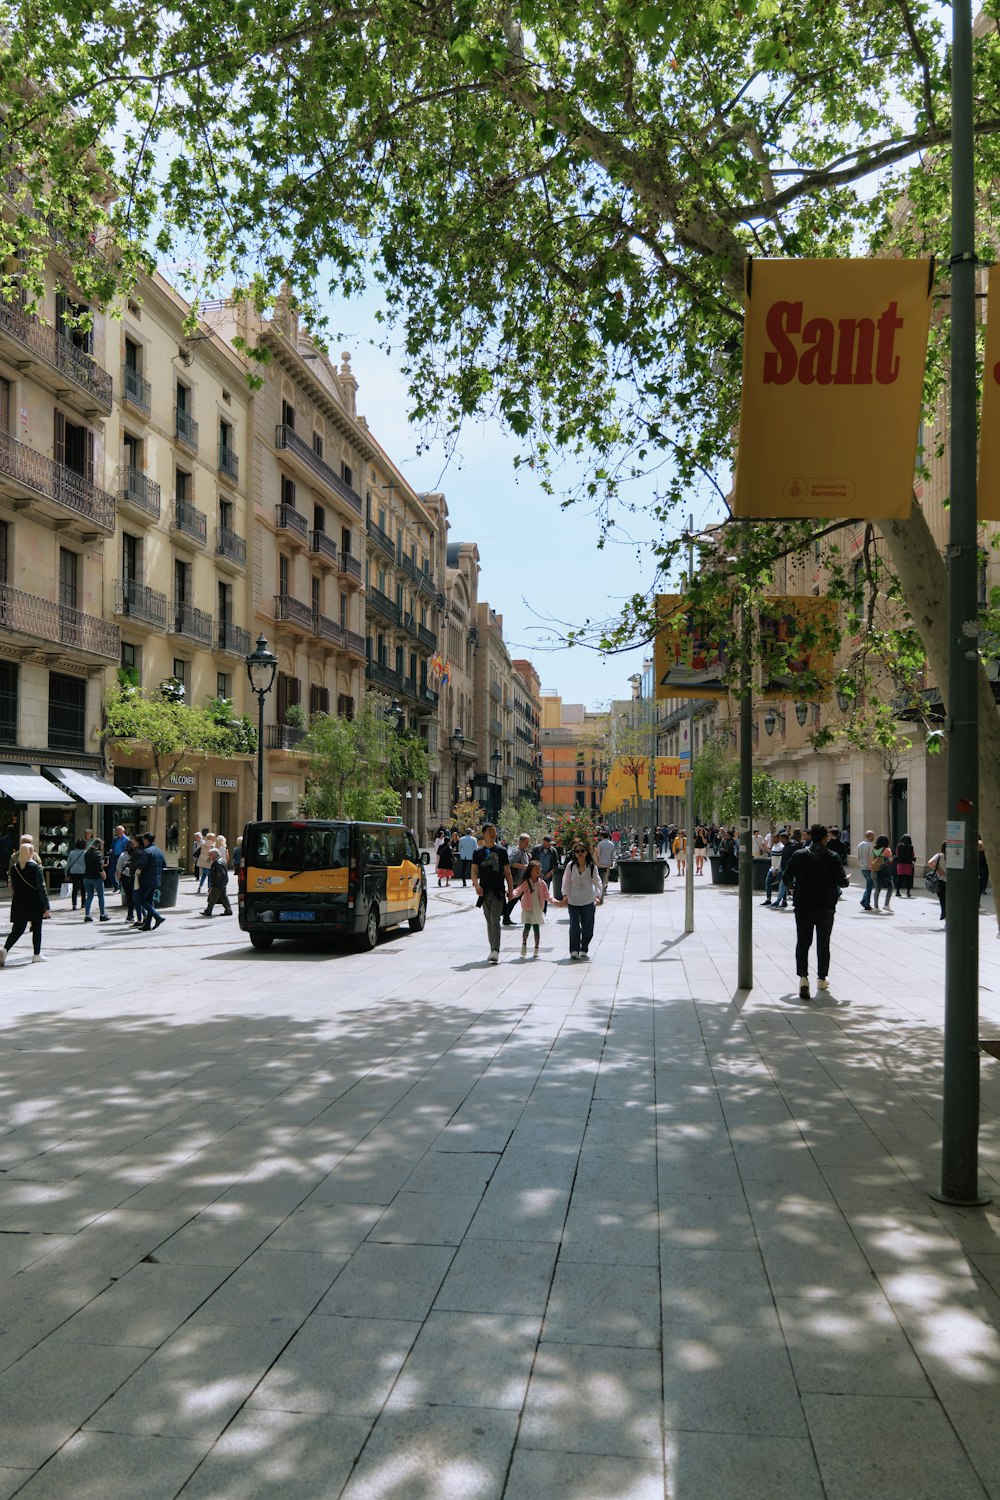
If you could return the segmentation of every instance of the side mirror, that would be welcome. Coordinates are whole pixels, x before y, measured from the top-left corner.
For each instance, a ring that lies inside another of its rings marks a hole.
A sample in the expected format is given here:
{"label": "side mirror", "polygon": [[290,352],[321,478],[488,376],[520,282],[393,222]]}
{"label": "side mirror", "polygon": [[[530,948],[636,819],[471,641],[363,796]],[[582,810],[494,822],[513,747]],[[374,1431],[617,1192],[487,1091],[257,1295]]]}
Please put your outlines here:
{"label": "side mirror", "polygon": [[420,858],[422,865],[429,865],[431,861],[431,855],[427,850],[421,852]]}

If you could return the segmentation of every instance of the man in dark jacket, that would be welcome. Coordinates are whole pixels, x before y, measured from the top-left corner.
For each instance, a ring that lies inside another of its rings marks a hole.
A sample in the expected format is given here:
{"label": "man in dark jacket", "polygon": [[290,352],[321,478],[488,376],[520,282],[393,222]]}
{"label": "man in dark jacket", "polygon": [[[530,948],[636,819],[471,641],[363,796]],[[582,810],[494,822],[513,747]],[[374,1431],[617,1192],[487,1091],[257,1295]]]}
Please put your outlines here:
{"label": "man in dark jacket", "polygon": [[778,896],[774,909],[783,909],[787,908],[788,887],[786,876],[789,865],[792,859],[802,848],[802,830],[796,827],[786,841],[779,866],[780,874]]}
{"label": "man in dark jacket", "polygon": [[165,920],[156,909],[154,900],[166,862],[165,857],[155,842],[154,834],[146,832],[141,837],[141,847],[133,862],[136,886],[136,905],[140,920],[135,929],[145,931],[156,930]]}
{"label": "man in dark jacket", "polygon": [[840,857],[827,847],[829,832],[825,826],[816,824],[810,830],[810,844],[793,855],[784,872],[784,885],[792,891],[797,934],[796,963],[800,999],[810,999],[808,971],[809,954],[814,932],[816,936],[818,989],[827,991],[830,959],[830,942],[840,890],[849,884],[849,878]]}

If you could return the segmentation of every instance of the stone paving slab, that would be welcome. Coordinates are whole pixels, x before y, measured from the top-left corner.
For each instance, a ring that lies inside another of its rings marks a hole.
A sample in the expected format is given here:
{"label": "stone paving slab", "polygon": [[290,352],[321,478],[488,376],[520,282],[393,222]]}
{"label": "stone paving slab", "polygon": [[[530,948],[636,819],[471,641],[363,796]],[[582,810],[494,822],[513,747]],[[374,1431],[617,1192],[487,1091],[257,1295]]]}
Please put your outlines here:
{"label": "stone paving slab", "polygon": [[[255,955],[232,923],[201,921],[188,883],[155,942],[57,913],[46,929],[48,965],[9,962],[0,979],[0,1498],[278,1500],[804,1500],[1000,1500],[1000,1209],[948,1210],[928,1197],[938,1175],[944,946],[934,904],[919,897],[890,917],[863,917],[850,892],[834,927],[832,991],[803,1004],[794,983],[790,918],[756,912],[755,989],[735,990],[736,893],[699,885],[695,935],[682,934],[683,894],[611,899],[600,912],[590,964],[570,963],[565,920],[550,921],[541,958],[521,962],[516,931],[488,967],[483,923],[466,892],[433,890],[426,934],[389,934],[373,954],[293,944]],[[1000,1069],[985,1060],[982,1073],[982,1184],[1000,1198]],[[982,1031],[1000,1036],[1000,952],[991,915],[981,923]],[[106,982],[116,952],[128,953],[128,992]]]}

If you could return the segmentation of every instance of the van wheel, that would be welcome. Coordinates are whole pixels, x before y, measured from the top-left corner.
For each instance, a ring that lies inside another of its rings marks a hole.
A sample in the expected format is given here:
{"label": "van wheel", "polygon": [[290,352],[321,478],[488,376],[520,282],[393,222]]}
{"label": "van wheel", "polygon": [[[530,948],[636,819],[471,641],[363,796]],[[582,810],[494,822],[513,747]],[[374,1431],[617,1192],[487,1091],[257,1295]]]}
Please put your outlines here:
{"label": "van wheel", "polygon": [[253,947],[257,950],[262,951],[268,951],[271,947],[274,939],[270,936],[254,932],[250,934],[250,940]]}
{"label": "van wheel", "polygon": [[427,902],[426,893],[422,893],[420,899],[416,915],[410,919],[408,924],[410,932],[420,932],[424,929],[426,921]]}
{"label": "van wheel", "polygon": [[359,940],[359,945],[363,951],[371,951],[377,946],[379,935],[379,915],[377,906],[373,905],[369,910],[365,928]]}

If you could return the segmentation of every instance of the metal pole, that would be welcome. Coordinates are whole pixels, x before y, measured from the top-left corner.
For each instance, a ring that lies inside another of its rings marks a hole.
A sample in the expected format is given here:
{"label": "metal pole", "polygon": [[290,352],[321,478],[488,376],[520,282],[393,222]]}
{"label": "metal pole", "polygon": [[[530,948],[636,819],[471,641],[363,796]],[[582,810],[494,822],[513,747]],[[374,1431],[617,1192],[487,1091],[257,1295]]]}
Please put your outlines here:
{"label": "metal pole", "polygon": [[975,293],[976,289],[972,34],[971,0],[953,0],[952,93],[952,220],[951,275],[950,534],[947,550],[949,624],[947,826],[948,895],[946,933],[942,1167],[939,1200],[971,1206],[989,1201],[979,1195],[977,1160],[979,1117],[978,972],[978,728],[977,673],[978,669],[976,476],[977,428]]}
{"label": "metal pole", "polygon": [[752,736],[753,715],[751,665],[752,623],[748,602],[744,600],[741,627],[740,676],[739,838],[738,988],[748,990],[753,987],[752,924],[753,903],[752,896],[752,759],[753,755]]}
{"label": "metal pole", "polygon": [[258,691],[259,714],[258,718],[257,799],[256,815],[258,823],[263,820],[264,753],[264,703],[265,695],[263,691]]}
{"label": "metal pole", "polygon": [[[688,699],[688,778],[685,790],[686,806],[686,819],[687,857],[685,875],[685,934],[694,932],[694,802],[693,779],[694,757],[694,699]],[[693,577],[694,559],[693,528],[693,515],[689,515],[688,572],[689,585]]]}

